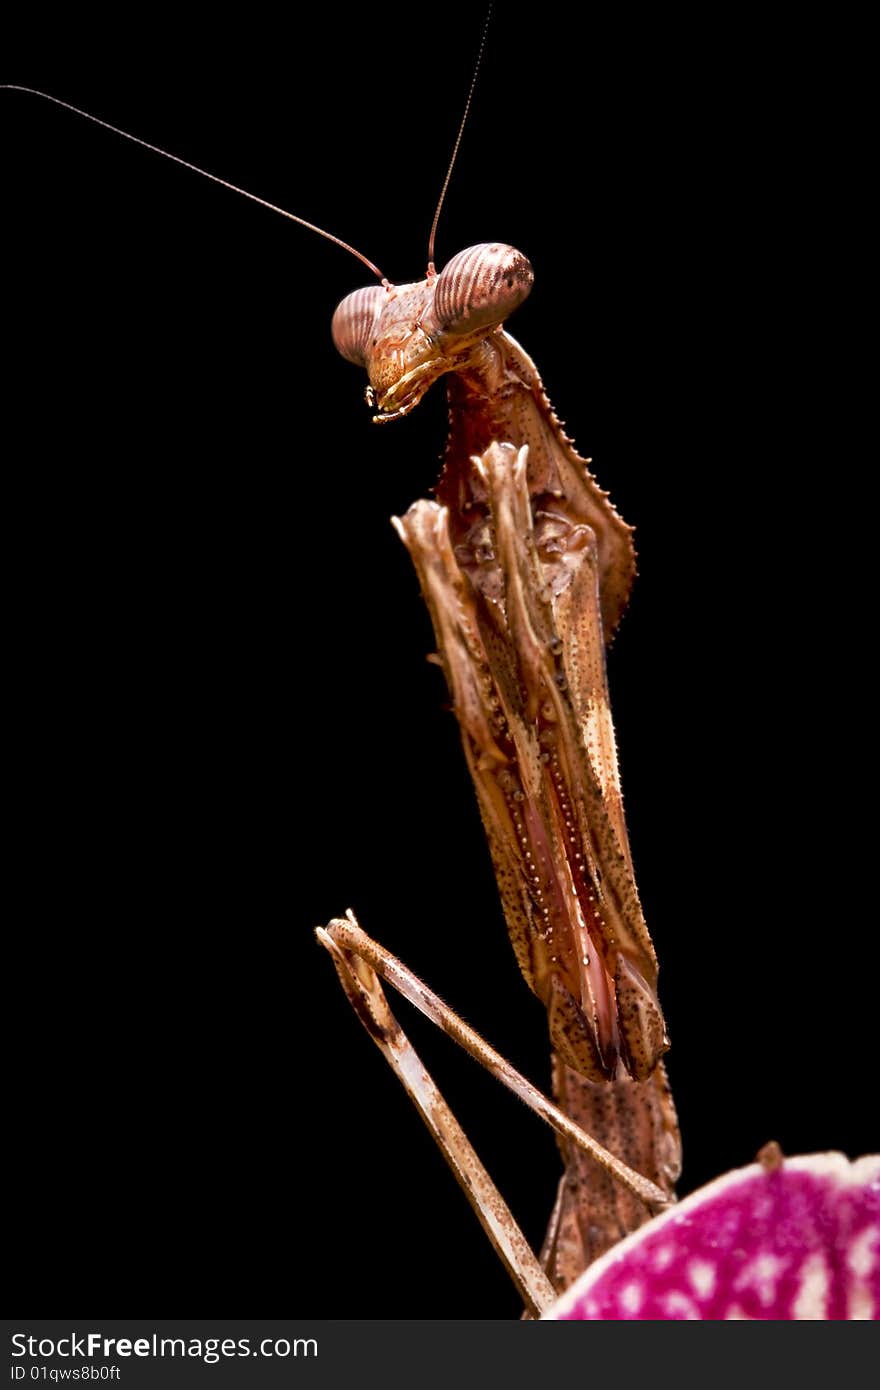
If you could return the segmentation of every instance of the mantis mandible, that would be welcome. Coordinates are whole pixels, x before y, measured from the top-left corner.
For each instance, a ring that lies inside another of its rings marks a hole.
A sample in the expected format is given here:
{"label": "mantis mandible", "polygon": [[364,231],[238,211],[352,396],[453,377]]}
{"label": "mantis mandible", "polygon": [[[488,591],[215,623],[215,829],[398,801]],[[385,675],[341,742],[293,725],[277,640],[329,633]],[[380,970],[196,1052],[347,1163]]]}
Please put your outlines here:
{"label": "mantis mandible", "polygon": [[[369,431],[357,387],[340,370],[323,326],[341,291],[337,253],[316,243],[295,302],[289,230],[212,190],[186,190],[154,161],[96,149],[92,132],[74,134],[39,116],[38,175],[52,213],[63,168],[44,168],[56,138],[75,142],[76,176],[65,199],[65,237],[51,236],[54,259],[34,277],[36,294],[84,275],[81,307],[103,324],[89,370],[61,343],[53,399],[62,402],[65,440],[83,417],[119,423],[104,439],[110,479],[149,515],[160,544],[154,583],[164,587],[168,557],[188,606],[175,628],[171,593],[162,606],[182,651],[191,631],[211,649],[223,628],[240,669],[254,666],[265,690],[286,686],[287,656],[260,660],[257,653],[290,650],[291,592],[304,596],[297,630],[321,663],[322,695],[297,687],[298,713],[271,702],[278,734],[259,750],[265,766],[289,737],[289,788],[308,745],[314,830],[306,853],[323,864],[302,917],[316,922],[335,904],[354,903],[364,921],[508,1052],[507,1023],[523,1001],[518,1027],[533,1036],[522,1070],[540,1076],[545,1048],[542,1011],[525,996],[506,948],[452,721],[441,715],[442,683],[419,659],[431,644],[405,555],[383,522],[433,485],[442,427],[440,399],[394,431]],[[538,272],[538,290],[521,312],[516,331],[548,378],[548,390],[626,518],[637,523],[642,575],[613,660],[612,689],[636,860],[662,947],[664,1002],[671,1020],[676,1090],[690,1161],[688,1186],[751,1154],[777,1126],[778,1084],[766,1082],[766,1041],[743,1023],[743,984],[729,972],[734,926],[716,892],[734,833],[755,811],[744,743],[761,746],[760,724],[721,768],[724,793],[703,766],[722,726],[736,742],[752,709],[727,684],[724,652],[747,649],[768,576],[739,613],[723,578],[743,556],[706,451],[682,439],[674,419],[698,410],[698,438],[713,439],[704,410],[705,349],[680,328],[680,287],[704,281],[669,230],[689,226],[685,175],[672,173],[672,207],[643,176],[661,139],[650,125],[669,116],[667,85],[628,77],[622,61],[604,80],[592,59],[590,92],[576,91],[573,56],[540,35],[531,87],[504,55],[510,38],[497,28],[505,82],[492,89],[471,138],[506,170],[491,216],[473,217],[484,169],[463,168],[443,240],[448,250],[497,234],[526,249]],[[422,273],[421,227],[434,200],[442,156],[429,159],[424,124],[399,156],[409,187],[398,201],[381,140],[355,154],[349,171],[321,168],[306,214],[357,238],[368,188],[378,184],[397,226],[376,228],[377,259],[404,280]],[[295,133],[309,118],[258,120],[234,169],[227,169],[223,132],[215,149],[203,148],[217,93],[202,89],[195,121],[189,76],[176,109],[154,130],[154,84],[108,106],[97,86],[73,98],[250,185],[254,149],[291,174],[290,189],[267,183],[268,197],[295,207],[302,166]],[[321,981],[308,946],[298,970],[324,992],[320,1027],[327,1074],[356,1074],[345,1107],[363,1122],[411,1131],[411,1119],[354,1038],[326,1022],[337,1006],[333,983]],[[526,1168],[538,1242],[555,1179],[552,1139],[521,1160],[532,1127],[501,1100],[501,1113],[476,1140],[516,1206],[516,1174]],[[401,1168],[359,1141],[357,1158],[377,1206],[377,1244],[401,1185]],[[308,1189],[341,1191],[349,1171],[325,1136],[330,1117],[310,1140],[319,1156]],[[296,1070],[318,1114],[329,1101],[311,1046],[317,1022],[312,1014],[299,1042]],[[403,812],[393,823],[356,812],[359,791],[381,776]],[[466,966],[449,937],[456,903],[460,917],[497,922],[488,947],[469,934]],[[290,811],[287,796],[269,777],[261,786],[266,845]],[[761,956],[770,976],[789,982],[799,963],[772,933],[764,934]],[[803,1008],[795,987],[774,1001],[774,1031],[791,1036]],[[487,1272],[478,1272],[471,1294],[435,1296],[432,1307],[485,1309]],[[501,89],[518,107],[515,144],[499,151],[496,131]],[[255,905],[263,920],[286,921],[291,890],[270,878],[272,892]],[[696,624],[685,614],[698,592],[719,595],[723,623]],[[792,1150],[826,1142],[838,1091],[827,1087],[822,1136],[782,1139]],[[416,1260],[406,1213],[388,1244],[409,1269]],[[579,132],[594,155],[577,168],[558,132]],[[458,92],[442,117],[431,112],[441,152],[455,124]],[[457,883],[437,882],[438,843],[461,869]],[[224,619],[205,634],[204,572]],[[444,1201],[440,1167],[417,1195]],[[492,1132],[510,1124],[520,1131],[492,1155]],[[355,710],[363,721],[340,761],[340,730],[351,729]],[[618,123],[623,107],[639,112],[637,139]],[[399,39],[382,39],[388,65],[406,52]],[[242,889],[234,918],[252,920],[254,905]],[[306,491],[317,502],[307,526],[296,503]],[[806,1114],[806,1081],[796,1066],[786,1078],[787,1093],[801,1084]],[[577,188],[589,190],[588,217],[571,207]],[[130,217],[120,210],[121,178],[135,201]],[[466,1241],[471,1217],[464,1211],[451,1242]],[[182,558],[185,541],[201,558],[190,575]],[[330,515],[320,492],[328,468],[333,481]],[[551,48],[556,49],[553,82],[539,75]],[[426,1155],[401,1161],[410,1183]],[[588,296],[586,329],[571,280]],[[456,1193],[439,1224],[455,1228]],[[332,1210],[323,1209],[320,1224],[340,1233]],[[764,778],[777,744],[757,756]],[[123,308],[115,304],[122,283],[135,298]],[[508,998],[496,1014],[500,970]],[[238,616],[243,584],[251,624]],[[272,150],[265,127],[275,124],[280,145]],[[329,730],[318,748],[310,739],[317,726]],[[674,864],[675,894],[661,901]],[[478,1110],[493,1104],[481,1083]],[[746,1118],[755,1131],[732,1140]],[[570,250],[563,275],[560,235]],[[162,459],[173,441],[174,468]],[[237,727],[231,705],[223,728]],[[288,852],[287,828],[275,843]]]}

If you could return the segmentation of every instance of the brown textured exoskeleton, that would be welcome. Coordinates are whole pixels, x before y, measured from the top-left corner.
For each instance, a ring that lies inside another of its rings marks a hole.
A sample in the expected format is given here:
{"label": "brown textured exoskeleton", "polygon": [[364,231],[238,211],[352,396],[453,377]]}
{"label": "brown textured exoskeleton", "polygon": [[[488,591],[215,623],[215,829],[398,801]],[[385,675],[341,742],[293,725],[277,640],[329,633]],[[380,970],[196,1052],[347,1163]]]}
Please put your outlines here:
{"label": "brown textured exoskeleton", "polygon": [[[525,256],[505,244],[483,244],[458,253],[441,272],[413,285],[373,287],[349,294],[334,314],[333,338],[342,355],[368,370],[367,398],[379,423],[404,416],[441,375],[448,378],[449,437],[436,501],[417,501],[396,524],[419,572],[486,830],[512,944],[526,981],[547,1008],[553,1052],[553,1089],[559,1108],[670,1198],[681,1166],[676,1119],[661,1059],[668,1043],[656,992],[657,962],[639,903],[623,813],[603,654],[627,600],[635,568],[631,534],[558,424],[531,359],[500,325],[532,289],[532,270]],[[566,1288],[590,1261],[651,1214],[648,1206],[563,1136],[565,1170],[541,1259],[554,1288]]]}
{"label": "brown textured exoskeleton", "polygon": [[[349,918],[318,930],[355,1008],[420,1108],[533,1312],[539,1312],[597,1256],[671,1200],[680,1165],[678,1128],[661,1061],[668,1042],[656,993],[657,963],[640,907],[624,820],[605,673],[605,647],[625,606],[634,571],[632,536],[566,437],[550,407],[533,362],[501,326],[533,286],[530,262],[509,245],[477,245],[454,256],[438,276],[430,263],[426,280],[408,285],[378,284],[349,294],[334,314],[333,338],[342,355],[368,371],[367,399],[380,423],[406,416],[439,377],[448,377],[449,439],[435,501],[417,501],[396,524],[416,566],[432,620],[491,851],[511,940],[526,981],[548,1010],[556,1106],[546,1100]],[[375,974],[379,972],[556,1127],[566,1166],[539,1265],[388,1009]],[[52,96],[49,100],[162,155],[168,153]],[[177,163],[240,193],[245,191],[171,154]],[[246,192],[253,200],[315,230],[313,225]]]}

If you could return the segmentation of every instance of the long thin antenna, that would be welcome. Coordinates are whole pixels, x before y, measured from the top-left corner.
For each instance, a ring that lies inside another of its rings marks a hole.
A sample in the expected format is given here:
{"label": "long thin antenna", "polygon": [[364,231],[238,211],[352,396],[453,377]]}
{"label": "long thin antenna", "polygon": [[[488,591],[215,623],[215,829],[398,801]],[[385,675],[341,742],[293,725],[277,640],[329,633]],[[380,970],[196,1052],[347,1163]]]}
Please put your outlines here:
{"label": "long thin antenna", "polygon": [[442,208],[458,153],[465,125],[470,109],[485,47],[487,34],[492,13],[493,5],[490,0],[487,10],[477,56],[465,105],[458,132],[434,216],[429,238],[428,251],[428,275],[430,279],[435,272],[434,265],[434,253],[436,233]]}
{"label": "long thin antenna", "polygon": [[105,121],[69,103],[42,91],[14,84],[0,84],[0,89],[16,91],[37,96],[78,115],[152,152],[162,156],[201,176],[262,206],[316,233],[356,257],[384,284],[386,280],[380,269],[368,258],[348,243],[305,219],[292,213],[177,156]]}

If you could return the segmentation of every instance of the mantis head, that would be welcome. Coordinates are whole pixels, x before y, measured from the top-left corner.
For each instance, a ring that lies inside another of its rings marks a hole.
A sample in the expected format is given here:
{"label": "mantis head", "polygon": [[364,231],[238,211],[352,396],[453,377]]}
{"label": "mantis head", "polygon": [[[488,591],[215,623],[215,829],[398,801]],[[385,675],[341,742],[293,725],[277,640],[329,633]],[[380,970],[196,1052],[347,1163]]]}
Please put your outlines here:
{"label": "mantis head", "polygon": [[534,274],[527,258],[511,246],[484,242],[456,254],[438,275],[430,266],[426,280],[397,286],[385,283],[353,291],[337,306],[332,323],[333,342],[344,358],[366,369],[369,379],[366,396],[368,407],[377,409],[373,422],[382,423],[408,415],[434,381],[446,373],[462,369],[478,352],[482,340],[497,329],[530,293]]}

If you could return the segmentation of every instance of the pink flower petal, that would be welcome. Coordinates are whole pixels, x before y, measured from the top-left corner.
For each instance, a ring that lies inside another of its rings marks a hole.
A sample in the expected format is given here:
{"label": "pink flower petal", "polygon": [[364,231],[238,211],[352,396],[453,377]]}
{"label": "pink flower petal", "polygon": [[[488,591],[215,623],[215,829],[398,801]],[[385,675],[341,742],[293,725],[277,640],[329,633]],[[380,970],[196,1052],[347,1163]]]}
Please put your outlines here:
{"label": "pink flower petal", "polygon": [[786,1159],[777,1169],[754,1164],[732,1172],[707,1185],[624,1240],[593,1264],[544,1317],[552,1320],[880,1319],[880,1154],[850,1162],[843,1154],[827,1153]]}

